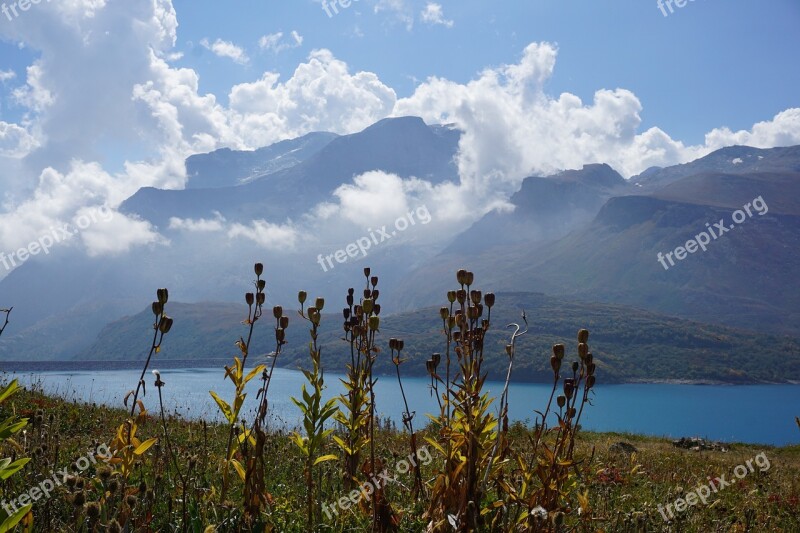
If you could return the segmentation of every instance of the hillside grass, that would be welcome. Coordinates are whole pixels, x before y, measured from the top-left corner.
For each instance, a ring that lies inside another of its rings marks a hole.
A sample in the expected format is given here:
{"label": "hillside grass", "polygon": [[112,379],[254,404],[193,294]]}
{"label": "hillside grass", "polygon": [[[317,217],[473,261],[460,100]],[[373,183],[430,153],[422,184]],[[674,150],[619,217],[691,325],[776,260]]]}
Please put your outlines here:
{"label": "hillside grass", "polygon": [[[576,454],[588,467],[578,481],[588,492],[593,528],[586,531],[699,531],[800,531],[800,446],[782,448],[734,444],[730,452],[694,452],[673,447],[669,440],[628,434],[580,432]],[[0,418],[15,414],[31,419],[25,433],[17,438],[22,450],[4,449],[3,457],[25,455],[33,459],[20,473],[1,483],[5,502],[38,483],[50,471],[67,467],[98,445],[108,442],[129,414],[124,409],[78,403],[48,396],[37,390],[23,390],[2,407]],[[191,512],[194,532],[215,524],[217,532],[232,530],[239,513],[240,494],[233,492],[226,503],[214,504],[215,490],[220,484],[219,464],[225,452],[226,426],[169,417],[169,433],[179,456],[190,466],[194,497],[200,502]],[[270,501],[269,518],[278,532],[303,531],[306,488],[303,478],[303,460],[285,430],[271,430],[266,443],[266,484]],[[92,523],[88,507],[109,493],[108,473],[97,463],[55,491],[49,499],[40,499],[33,508],[33,531],[113,531],[102,517]],[[180,512],[180,491],[175,480],[161,474],[163,463],[169,460],[161,443],[150,448],[133,473],[126,494],[111,495],[119,499],[133,497],[132,513],[139,518],[139,531],[173,531]],[[731,478],[733,469],[763,452],[771,465],[764,473],[759,468],[728,488],[722,489],[704,505],[697,505],[666,523],[657,510],[706,482],[708,476]],[[399,531],[424,532],[426,524],[422,517],[428,502],[413,502],[408,488],[413,481],[409,472],[387,487],[387,498],[401,517]],[[375,439],[382,459],[390,466],[408,455],[407,436],[381,423]],[[318,531],[368,531],[371,517],[353,508],[329,519],[324,515]],[[330,504],[344,495],[338,462],[320,464],[319,481],[321,500]],[[160,437],[162,432],[157,413],[150,413],[139,427],[141,435]],[[523,443],[531,431],[516,423],[510,430],[512,441]],[[639,450],[632,456],[611,449],[620,440],[631,444]],[[430,466],[422,468],[425,480],[430,478]]]}

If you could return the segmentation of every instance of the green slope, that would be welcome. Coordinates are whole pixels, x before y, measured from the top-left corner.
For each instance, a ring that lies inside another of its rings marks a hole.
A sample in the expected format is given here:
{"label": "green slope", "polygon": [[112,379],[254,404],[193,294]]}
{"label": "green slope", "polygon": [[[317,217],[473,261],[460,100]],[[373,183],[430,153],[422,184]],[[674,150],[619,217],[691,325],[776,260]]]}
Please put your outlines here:
{"label": "green slope", "polygon": [[[518,321],[523,307],[527,314],[531,331],[520,341],[514,380],[550,381],[549,358],[552,344],[564,342],[572,352],[577,329],[587,327],[591,332],[590,344],[599,368],[598,377],[603,382],[658,381],[722,382],[729,383],[782,382],[800,379],[799,343],[796,339],[751,333],[746,331],[684,320],[621,305],[567,301],[535,293],[499,293],[492,317],[492,330],[488,338],[486,367],[492,379],[504,377],[507,363],[504,347],[508,340],[507,324]],[[235,341],[246,332],[241,322],[247,312],[244,305],[214,303],[200,304],[169,303],[168,309],[176,324],[165,341],[160,358],[199,360],[237,355]],[[425,375],[425,360],[433,353],[446,351],[437,307],[384,317],[380,337],[384,347],[392,335],[405,339],[404,356],[409,360],[401,367],[404,375]],[[86,360],[142,359],[150,341],[151,313],[147,310],[137,315],[118,320],[105,328],[94,345],[80,357]],[[320,337],[326,371],[342,372],[349,357],[349,346],[341,340],[341,315],[333,312],[340,307],[327,301]],[[278,366],[294,368],[307,363],[308,326],[291,312],[287,343]],[[251,354],[263,355],[274,350],[271,311],[257,327]],[[379,358],[375,369],[380,373],[395,372],[385,352]]]}

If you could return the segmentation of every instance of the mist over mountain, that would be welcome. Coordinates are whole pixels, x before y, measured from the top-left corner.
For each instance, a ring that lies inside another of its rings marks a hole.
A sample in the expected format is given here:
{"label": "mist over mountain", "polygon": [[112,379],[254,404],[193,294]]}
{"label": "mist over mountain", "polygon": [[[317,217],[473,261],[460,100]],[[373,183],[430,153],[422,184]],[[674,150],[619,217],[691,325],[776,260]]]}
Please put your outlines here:
{"label": "mist over mountain", "polygon": [[[640,310],[765,333],[791,335],[800,315],[800,292],[794,276],[800,262],[800,147],[765,149],[727,147],[689,164],[651,170],[627,180],[603,161],[545,176],[529,176],[504,202],[487,211],[455,216],[453,207],[470,203],[457,190],[462,132],[452,126],[428,125],[416,116],[383,120],[356,134],[313,133],[247,153],[223,149],[186,160],[188,183],[184,190],[141,189],[122,204],[122,212],[154,224],[164,241],[125,254],[90,257],[70,247],[31,259],[0,282],[1,301],[14,305],[14,325],[0,346],[0,360],[100,357],[115,334],[108,324],[141,311],[151,301],[156,287],[169,287],[172,299],[191,305],[202,302],[231,319],[231,308],[213,307],[240,303],[251,282],[253,262],[265,262],[268,305],[293,306],[299,288],[326,298],[333,310],[342,305],[346,288],[360,285],[365,265],[379,275],[384,312],[387,316],[440,304],[444,292],[454,287],[454,271],[465,266],[474,271],[483,290],[544,293],[560,301],[623,304],[615,313],[632,319]],[[670,252],[721,219],[729,222],[735,211],[760,196],[768,210],[751,216],[700,251],[665,270],[656,255]],[[633,379],[633,374],[618,374],[619,379]]]}

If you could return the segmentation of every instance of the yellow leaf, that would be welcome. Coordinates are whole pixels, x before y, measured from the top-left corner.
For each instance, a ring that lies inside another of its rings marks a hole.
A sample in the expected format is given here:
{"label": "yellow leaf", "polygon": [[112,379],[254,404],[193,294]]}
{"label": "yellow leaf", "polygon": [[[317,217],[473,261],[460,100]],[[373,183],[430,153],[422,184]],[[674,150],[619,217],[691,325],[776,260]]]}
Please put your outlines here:
{"label": "yellow leaf", "polygon": [[211,396],[212,396],[222,411],[229,423],[233,424],[235,421],[233,413],[229,404],[220,398],[214,391],[210,391]]}
{"label": "yellow leaf", "polygon": [[145,453],[151,446],[157,442],[158,438],[152,438],[145,441],[138,445],[134,451],[134,455],[141,455]]}
{"label": "yellow leaf", "polygon": [[230,462],[234,467],[242,481],[245,481],[246,475],[245,471],[243,467],[237,460],[231,458]]}
{"label": "yellow leaf", "polygon": [[264,371],[267,367],[263,364],[256,367],[245,377],[244,382],[245,384],[249,382],[252,378]]}
{"label": "yellow leaf", "polygon": [[333,460],[337,460],[339,458],[335,455],[333,454],[329,454],[317,458],[314,462],[314,466],[323,462],[325,462]]}

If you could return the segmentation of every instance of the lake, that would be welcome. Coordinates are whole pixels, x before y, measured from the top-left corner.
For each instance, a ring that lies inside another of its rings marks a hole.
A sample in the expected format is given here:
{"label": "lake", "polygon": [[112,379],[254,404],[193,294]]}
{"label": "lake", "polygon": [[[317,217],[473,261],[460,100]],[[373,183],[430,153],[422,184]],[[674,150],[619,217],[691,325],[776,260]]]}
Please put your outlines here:
{"label": "lake", "polygon": [[[800,385],[763,385],[741,386],[648,384],[625,384],[621,385],[597,385],[592,404],[585,409],[582,422],[584,428],[599,431],[629,432],[668,437],[698,436],[716,440],[777,445],[800,444],[800,432],[794,420],[800,413]],[[45,391],[69,399],[122,407],[122,397],[136,385],[140,370],[78,370],[72,369],[29,372],[9,372],[5,378],[16,377],[25,385],[38,383]],[[160,368],[165,386],[163,392],[166,410],[191,418],[220,419],[216,405],[208,393],[212,389],[228,402],[233,394],[233,384],[223,379],[224,370],[217,368]],[[276,368],[269,394],[272,427],[293,427],[299,422],[299,411],[290,400],[290,396],[298,396],[305,379],[301,372]],[[513,383],[510,387],[510,417],[514,420],[534,420],[534,409],[543,410],[552,385]],[[411,411],[416,411],[415,429],[427,423],[426,413],[433,413],[438,410],[435,398],[431,396],[429,378],[404,378],[403,383]],[[380,377],[376,387],[377,409],[381,416],[393,418],[400,427],[403,408],[402,398],[396,378]],[[143,400],[148,410],[154,413],[159,409],[153,374],[146,374],[147,395]],[[337,374],[326,374],[327,395],[341,394],[343,388]],[[250,395],[244,407],[252,409],[259,383],[253,379],[248,388]],[[503,383],[488,382],[487,387],[495,397],[500,395]]]}

